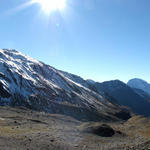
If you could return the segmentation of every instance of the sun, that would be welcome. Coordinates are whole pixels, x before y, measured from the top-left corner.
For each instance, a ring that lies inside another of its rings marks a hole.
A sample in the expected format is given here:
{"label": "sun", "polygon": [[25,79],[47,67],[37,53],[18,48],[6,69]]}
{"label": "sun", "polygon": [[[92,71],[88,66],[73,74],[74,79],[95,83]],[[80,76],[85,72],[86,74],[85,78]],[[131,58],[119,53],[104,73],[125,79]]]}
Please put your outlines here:
{"label": "sun", "polygon": [[66,0],[32,0],[33,3],[38,3],[41,7],[44,12],[49,14],[51,12],[55,10],[61,10],[65,7],[66,3]]}

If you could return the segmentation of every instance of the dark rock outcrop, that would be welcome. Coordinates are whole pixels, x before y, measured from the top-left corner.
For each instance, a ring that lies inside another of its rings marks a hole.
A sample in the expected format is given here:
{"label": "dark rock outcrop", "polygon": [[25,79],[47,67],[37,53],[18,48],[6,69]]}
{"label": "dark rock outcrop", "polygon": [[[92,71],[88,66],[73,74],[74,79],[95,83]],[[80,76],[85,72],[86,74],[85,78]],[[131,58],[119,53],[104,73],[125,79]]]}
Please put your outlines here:
{"label": "dark rock outcrop", "polygon": [[9,98],[11,95],[4,87],[2,83],[0,81],[0,97],[5,98]]}

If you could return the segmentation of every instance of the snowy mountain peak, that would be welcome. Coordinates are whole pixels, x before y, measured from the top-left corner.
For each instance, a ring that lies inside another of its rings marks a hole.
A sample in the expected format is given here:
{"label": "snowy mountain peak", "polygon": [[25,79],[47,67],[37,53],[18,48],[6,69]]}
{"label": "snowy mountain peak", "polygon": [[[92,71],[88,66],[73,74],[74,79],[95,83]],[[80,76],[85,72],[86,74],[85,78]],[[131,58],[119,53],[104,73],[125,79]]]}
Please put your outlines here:
{"label": "snowy mountain peak", "polygon": [[[119,106],[112,103],[105,98],[94,90],[92,88],[87,81],[78,76],[62,71],[56,69],[52,67],[34,59],[19,52],[15,50],[0,49],[0,105],[24,106],[29,108],[48,112],[66,114],[76,118],[80,120],[83,119],[93,120],[112,119],[118,119],[118,113],[124,111],[125,109]],[[126,111],[125,112],[126,116],[130,116]],[[122,117],[119,115],[120,119]]]}

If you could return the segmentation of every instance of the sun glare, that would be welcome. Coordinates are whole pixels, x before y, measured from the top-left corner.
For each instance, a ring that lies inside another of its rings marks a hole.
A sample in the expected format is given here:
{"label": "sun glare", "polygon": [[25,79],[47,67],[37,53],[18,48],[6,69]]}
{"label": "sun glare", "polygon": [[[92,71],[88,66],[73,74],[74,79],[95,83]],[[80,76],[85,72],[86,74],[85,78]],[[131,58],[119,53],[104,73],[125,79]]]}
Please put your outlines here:
{"label": "sun glare", "polygon": [[35,3],[41,4],[40,5],[41,7],[44,12],[49,13],[52,11],[57,10],[57,9],[60,10],[64,8],[66,4],[66,0],[32,0],[34,4]]}

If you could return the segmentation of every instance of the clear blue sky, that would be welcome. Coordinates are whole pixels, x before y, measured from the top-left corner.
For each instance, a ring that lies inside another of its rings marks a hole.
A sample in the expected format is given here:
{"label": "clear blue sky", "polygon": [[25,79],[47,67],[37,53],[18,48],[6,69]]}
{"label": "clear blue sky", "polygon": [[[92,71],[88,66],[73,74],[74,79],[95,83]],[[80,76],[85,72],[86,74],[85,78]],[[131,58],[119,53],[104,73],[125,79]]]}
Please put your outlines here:
{"label": "clear blue sky", "polygon": [[24,8],[22,5],[29,2],[29,0],[0,0],[0,48],[11,48],[16,49],[32,57],[42,61],[58,69],[79,75],[86,79],[93,79],[97,81],[102,81],[115,79],[119,79],[125,82],[130,79],[136,77],[142,78],[150,82],[149,76],[150,74],[150,64],[149,66],[150,58],[150,0],[68,0],[65,8],[62,12],[55,11],[48,15],[41,10],[39,5],[35,4]]}

